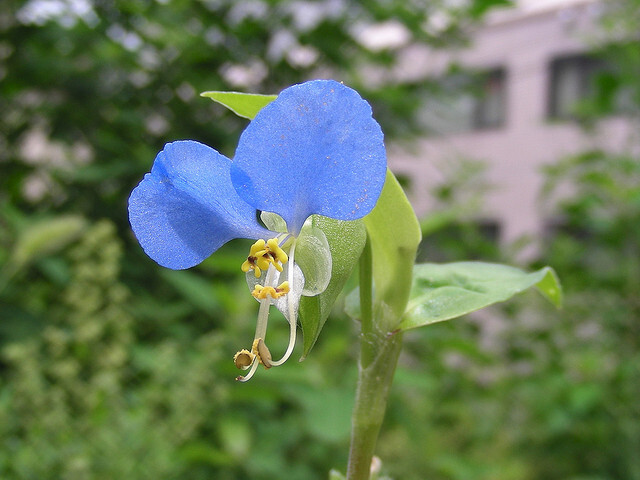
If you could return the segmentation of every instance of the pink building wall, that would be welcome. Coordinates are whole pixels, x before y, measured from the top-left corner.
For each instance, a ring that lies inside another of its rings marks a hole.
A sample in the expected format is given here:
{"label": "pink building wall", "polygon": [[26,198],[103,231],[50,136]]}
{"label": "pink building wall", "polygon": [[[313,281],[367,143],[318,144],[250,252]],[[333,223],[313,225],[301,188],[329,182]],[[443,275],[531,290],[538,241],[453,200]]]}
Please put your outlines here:
{"label": "pink building wall", "polygon": [[409,194],[419,216],[428,214],[433,204],[429,190],[444,180],[441,164],[455,158],[476,159],[486,164],[486,180],[495,187],[487,196],[482,217],[499,222],[502,242],[510,242],[524,235],[539,235],[550,218],[548,212],[541,212],[538,199],[543,180],[540,168],[563,157],[593,147],[616,149],[627,139],[630,125],[622,118],[607,119],[595,134],[586,135],[573,121],[549,121],[547,110],[550,82],[550,62],[558,56],[587,51],[596,37],[595,21],[601,9],[597,2],[585,0],[539,3],[540,8],[522,8],[501,12],[474,34],[471,48],[457,52],[435,53],[420,47],[411,47],[401,54],[397,75],[400,79],[413,80],[439,75],[450,61],[454,60],[463,65],[481,69],[502,68],[506,69],[506,121],[502,127],[422,139],[408,149],[400,145],[391,145],[389,159],[392,170],[411,179]]}

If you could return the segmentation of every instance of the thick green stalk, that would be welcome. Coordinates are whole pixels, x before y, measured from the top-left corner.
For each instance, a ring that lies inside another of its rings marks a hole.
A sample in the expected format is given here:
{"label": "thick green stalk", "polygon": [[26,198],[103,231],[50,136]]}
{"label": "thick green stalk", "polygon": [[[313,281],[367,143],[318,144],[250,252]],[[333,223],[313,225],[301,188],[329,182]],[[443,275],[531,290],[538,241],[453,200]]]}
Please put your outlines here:
{"label": "thick green stalk", "polygon": [[[385,412],[389,393],[402,343],[402,332],[391,335],[384,333],[372,334],[362,337],[361,358],[359,369],[359,376],[354,409],[352,416],[352,428],[347,480],[368,480],[370,475],[370,467],[378,436]],[[364,355],[370,355],[372,345],[375,350],[375,355],[367,365],[363,365]]]}
{"label": "thick green stalk", "polygon": [[359,268],[361,324],[359,374],[354,410],[352,416],[352,428],[347,480],[368,480],[370,476],[370,466],[380,429],[384,416],[389,392],[402,343],[402,333],[390,334],[379,326],[387,324],[385,316],[390,309],[377,304],[374,312],[372,289],[372,258],[371,245],[368,238],[360,260]]}

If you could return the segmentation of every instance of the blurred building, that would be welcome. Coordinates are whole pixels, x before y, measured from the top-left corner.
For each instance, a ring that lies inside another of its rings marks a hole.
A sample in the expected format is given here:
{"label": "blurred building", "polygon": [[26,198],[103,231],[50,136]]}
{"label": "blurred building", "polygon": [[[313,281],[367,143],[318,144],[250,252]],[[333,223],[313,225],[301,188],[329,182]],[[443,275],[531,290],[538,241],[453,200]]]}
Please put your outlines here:
{"label": "blurred building", "polygon": [[[421,46],[408,47],[401,53],[398,70],[399,80],[413,82],[421,78],[440,78],[445,89],[425,105],[423,122],[433,133],[410,148],[391,147],[390,166],[397,174],[408,178],[408,191],[419,215],[426,215],[434,206],[431,190],[446,179],[445,164],[466,159],[477,160],[486,163],[486,180],[493,186],[487,195],[479,220],[489,225],[501,241],[509,242],[528,234],[539,236],[554,219],[540,210],[538,201],[543,179],[540,168],[568,155],[594,147],[615,148],[623,143],[629,127],[621,116],[609,119],[595,132],[585,133],[571,117],[575,105],[589,93],[594,75],[602,66],[601,61],[588,54],[598,40],[598,19],[602,12],[602,4],[592,0],[529,0],[519,2],[517,7],[494,12],[474,35],[471,47],[454,51],[433,51]],[[472,78],[480,92],[467,90],[468,76],[450,73],[453,62],[478,73]]]}

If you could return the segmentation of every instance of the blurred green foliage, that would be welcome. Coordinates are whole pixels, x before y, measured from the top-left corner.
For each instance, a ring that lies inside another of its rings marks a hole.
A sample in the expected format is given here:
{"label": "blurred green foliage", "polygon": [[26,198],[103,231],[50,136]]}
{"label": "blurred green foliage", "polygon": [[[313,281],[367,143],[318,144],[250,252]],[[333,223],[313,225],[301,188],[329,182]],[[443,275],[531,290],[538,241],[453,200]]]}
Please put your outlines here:
{"label": "blurred green foliage", "polygon": [[[230,155],[245,122],[196,94],[206,90],[241,90],[272,94],[292,83],[323,74],[345,81],[370,100],[389,138],[416,132],[415,115],[427,86],[420,84],[377,84],[367,75],[392,68],[393,52],[369,50],[355,39],[353,25],[397,19],[411,32],[412,40],[441,46],[464,42],[464,29],[501,1],[447,2],[324,2],[172,1],[52,2],[63,7],[55,14],[31,9],[40,2],[0,1],[0,477],[8,479],[211,479],[326,479],[331,467],[343,468],[346,462],[357,353],[352,349],[356,328],[336,311],[308,359],[300,366],[293,362],[239,387],[230,356],[252,336],[256,308],[238,271],[247,243],[233,242],[194,270],[175,272],[158,267],[144,255],[130,233],[126,219],[126,198],[166,141],[192,137]],[[550,184],[567,181],[578,187],[557,206],[564,223],[541,253],[540,264],[554,265],[566,288],[566,307],[560,315],[528,293],[522,302],[408,334],[378,451],[384,462],[383,471],[398,479],[640,479],[640,362],[638,345],[640,273],[640,188],[637,156],[590,153],[561,163],[549,172]],[[445,208],[422,224],[430,235],[421,256],[432,261],[471,258],[505,261],[509,255],[471,222],[455,222],[481,199],[476,175],[456,175],[450,185],[435,193]],[[590,111],[596,118],[607,112],[613,90],[637,89],[638,47],[611,48],[611,60],[617,66]],[[434,10],[450,8],[450,25],[435,34],[421,28]],[[638,0],[628,0],[607,21],[635,26]],[[286,345],[287,327],[283,319],[274,318],[273,349]],[[303,13],[321,12],[314,22]]]}

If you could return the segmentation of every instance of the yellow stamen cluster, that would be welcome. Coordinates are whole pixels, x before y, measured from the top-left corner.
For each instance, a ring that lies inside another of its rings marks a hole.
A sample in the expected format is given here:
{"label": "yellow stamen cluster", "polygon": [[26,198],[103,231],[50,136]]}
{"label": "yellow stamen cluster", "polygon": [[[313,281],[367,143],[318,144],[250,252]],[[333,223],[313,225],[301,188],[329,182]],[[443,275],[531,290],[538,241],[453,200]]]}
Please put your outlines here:
{"label": "yellow stamen cluster", "polygon": [[262,239],[257,241],[251,246],[249,255],[242,265],[241,270],[246,273],[250,270],[254,270],[254,274],[256,278],[260,277],[263,270],[267,270],[271,263],[280,273],[283,270],[282,265],[288,261],[288,256],[279,246],[277,238],[273,238],[266,241]]}
{"label": "yellow stamen cluster", "polygon": [[288,281],[285,281],[280,285],[276,287],[267,286],[259,285],[260,284],[255,285],[252,295],[255,298],[259,300],[265,299],[269,297],[276,299],[281,297],[287,294],[290,290]]}

